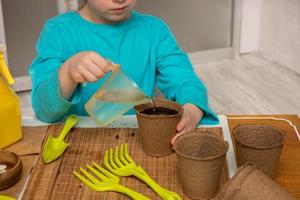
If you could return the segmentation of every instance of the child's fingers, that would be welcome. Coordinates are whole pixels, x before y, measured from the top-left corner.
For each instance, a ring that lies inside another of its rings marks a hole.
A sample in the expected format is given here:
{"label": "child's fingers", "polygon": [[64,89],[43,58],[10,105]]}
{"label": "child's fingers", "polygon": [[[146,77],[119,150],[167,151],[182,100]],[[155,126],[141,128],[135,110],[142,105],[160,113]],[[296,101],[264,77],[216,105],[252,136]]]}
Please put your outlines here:
{"label": "child's fingers", "polygon": [[83,83],[87,82],[87,81],[83,75],[82,76],[81,72],[78,71],[74,73],[71,73],[71,76],[73,80],[77,83]]}
{"label": "child's fingers", "polygon": [[186,118],[182,117],[180,121],[177,126],[177,132],[182,132],[186,126],[187,124]]}
{"label": "child's fingers", "polygon": [[93,76],[93,72],[92,74],[87,68],[82,67],[80,70],[81,75],[86,79],[86,81],[91,82],[95,82],[99,79],[94,75]]}
{"label": "child's fingers", "polygon": [[99,79],[105,76],[105,72],[103,72],[101,68],[100,68],[92,62],[87,66],[87,69],[95,76],[96,76],[97,79]]}
{"label": "child's fingers", "polygon": [[175,143],[175,142],[177,139],[178,138],[184,134],[190,132],[194,131],[195,130],[195,126],[193,125],[186,125],[184,129],[180,132],[178,133],[172,138],[171,143],[173,146]]}
{"label": "child's fingers", "polygon": [[184,134],[184,132],[179,132],[181,133],[178,133],[172,138],[171,143],[174,147],[175,143],[175,142],[177,139],[178,138]]}
{"label": "child's fingers", "polygon": [[187,126],[186,127],[183,131],[186,132],[191,132],[195,130],[195,126],[191,124]]}
{"label": "child's fingers", "polygon": [[111,67],[109,67],[107,62],[104,58],[97,54],[92,57],[92,62],[105,73],[107,73],[111,71],[112,70]]}

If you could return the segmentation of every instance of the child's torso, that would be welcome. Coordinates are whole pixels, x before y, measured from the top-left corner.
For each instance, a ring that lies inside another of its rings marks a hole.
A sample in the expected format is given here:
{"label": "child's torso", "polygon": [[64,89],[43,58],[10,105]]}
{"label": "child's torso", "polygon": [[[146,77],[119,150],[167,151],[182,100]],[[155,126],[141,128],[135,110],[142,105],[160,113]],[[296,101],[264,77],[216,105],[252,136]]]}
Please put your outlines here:
{"label": "child's torso", "polygon": [[[103,57],[110,60],[115,63],[120,64],[122,69],[130,78],[134,80],[147,96],[153,96],[155,92],[156,57],[156,51],[158,40],[155,30],[155,25],[147,19],[144,21],[140,14],[134,13],[131,20],[114,26],[104,25],[99,25],[88,22],[81,18],[78,13],[67,13],[69,20],[62,25],[63,45],[66,60],[77,53],[84,51],[95,51]],[[109,73],[107,76],[94,83],[89,83],[84,87],[82,87],[82,95],[80,105],[73,107],[70,112],[74,111],[83,115],[87,114],[83,108],[83,106],[101,86],[109,76]]]}

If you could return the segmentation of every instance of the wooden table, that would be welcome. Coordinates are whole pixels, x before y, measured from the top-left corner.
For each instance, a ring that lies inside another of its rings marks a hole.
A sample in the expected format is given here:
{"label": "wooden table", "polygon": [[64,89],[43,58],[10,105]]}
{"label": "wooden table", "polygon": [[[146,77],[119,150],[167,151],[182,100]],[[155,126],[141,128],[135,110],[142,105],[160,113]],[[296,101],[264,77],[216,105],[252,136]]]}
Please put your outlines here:
{"label": "wooden table", "polygon": [[[236,125],[243,124],[262,124],[271,125],[286,131],[289,133],[289,138],[283,150],[276,178],[276,182],[283,186],[297,198],[300,199],[300,168],[296,168],[295,166],[300,166],[300,141],[293,129],[286,121],[271,120],[272,117],[290,120],[293,124],[297,126],[298,131],[300,131],[300,118],[296,115],[228,115],[228,121],[230,132]],[[46,126],[42,126],[40,127],[23,127],[24,136],[23,140],[11,146],[7,149],[16,153],[21,156],[24,166],[21,180],[11,188],[1,191],[0,194],[11,196],[16,198],[20,195],[36,159],[37,159],[38,155],[41,150],[41,145],[48,127]],[[257,117],[262,119],[253,119]]]}
{"label": "wooden table", "polygon": [[290,126],[289,122],[282,120],[288,120],[294,124],[300,133],[300,120],[298,116],[294,115],[258,115],[246,116],[242,115],[238,116],[237,115],[227,116],[228,120],[229,127],[231,133],[235,126],[242,124],[253,124],[270,125],[285,131],[289,135],[283,149],[279,163],[275,180],[278,183],[300,200],[300,139],[297,135],[293,127]]}

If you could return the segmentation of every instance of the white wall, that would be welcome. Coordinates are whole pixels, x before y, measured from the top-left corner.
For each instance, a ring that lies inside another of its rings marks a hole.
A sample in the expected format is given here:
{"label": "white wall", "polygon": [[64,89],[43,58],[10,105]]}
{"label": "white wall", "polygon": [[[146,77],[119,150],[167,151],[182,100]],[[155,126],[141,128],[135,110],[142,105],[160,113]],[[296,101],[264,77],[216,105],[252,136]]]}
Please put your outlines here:
{"label": "white wall", "polygon": [[183,50],[189,52],[194,52],[229,47],[231,46],[232,24],[232,16],[233,0],[160,0],[138,0],[135,8],[139,11],[149,13],[163,18],[171,28],[179,43]]}
{"label": "white wall", "polygon": [[296,72],[300,73],[300,0],[262,0],[260,30],[259,51],[263,56],[271,60],[288,67]]}
{"label": "white wall", "polygon": [[262,0],[243,0],[242,3],[242,7],[241,34],[240,49],[240,53],[256,52],[258,50],[258,46],[260,30],[261,10],[261,6]]}
{"label": "white wall", "polygon": [[4,24],[3,20],[2,5],[1,0],[0,1],[0,43],[5,43],[5,39]]}
{"label": "white wall", "polygon": [[24,1],[16,0],[2,0],[2,9],[5,28],[5,32],[7,49],[8,58],[10,70],[14,78],[15,77],[20,77],[28,75],[28,69],[36,53],[35,49],[36,43],[38,37],[45,20],[57,14],[57,8],[56,1],[50,0],[28,0]]}

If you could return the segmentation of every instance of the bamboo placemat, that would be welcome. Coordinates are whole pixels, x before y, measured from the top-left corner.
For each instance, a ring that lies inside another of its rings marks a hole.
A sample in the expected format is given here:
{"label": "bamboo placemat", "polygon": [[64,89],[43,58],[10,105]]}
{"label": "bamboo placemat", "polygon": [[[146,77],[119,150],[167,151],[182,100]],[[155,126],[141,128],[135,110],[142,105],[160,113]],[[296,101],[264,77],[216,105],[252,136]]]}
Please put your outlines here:
{"label": "bamboo placemat", "polygon": [[[178,179],[176,165],[176,157],[175,153],[165,157],[159,158],[148,156],[142,151],[138,130],[131,128],[74,128],[67,138],[70,145],[61,158],[50,164],[46,165],[43,163],[41,153],[33,170],[23,197],[25,199],[37,199],[41,200],[48,199],[90,199],[88,200],[99,199],[111,200],[119,199],[121,200],[130,198],[122,194],[114,192],[96,192],[79,182],[79,180],[72,175],[72,171],[86,166],[94,161],[102,165],[105,150],[112,148],[125,142],[129,144],[129,152],[137,164],[142,166],[154,180],[167,189],[178,193],[185,199],[190,199],[184,195]],[[121,184],[145,195],[152,199],[160,199],[149,187],[134,177],[121,177]],[[211,132],[223,138],[222,128],[200,128],[196,130],[199,132]],[[46,139],[50,135],[56,136],[62,128],[60,125],[53,125],[48,128]],[[221,179],[221,189],[228,178],[228,173],[227,164],[225,164]],[[215,199],[219,199],[217,196]]]}

